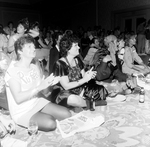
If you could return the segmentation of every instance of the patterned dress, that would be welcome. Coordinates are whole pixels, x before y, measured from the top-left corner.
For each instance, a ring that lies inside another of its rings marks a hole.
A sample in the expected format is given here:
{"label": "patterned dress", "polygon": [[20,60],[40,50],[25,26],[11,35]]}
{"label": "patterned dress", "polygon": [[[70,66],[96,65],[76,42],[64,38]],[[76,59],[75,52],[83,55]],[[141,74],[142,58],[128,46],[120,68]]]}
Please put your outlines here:
{"label": "patterned dress", "polygon": [[[84,67],[84,65],[80,58],[78,57],[75,58],[76,64],[76,66],[72,67],[70,65],[68,61],[66,59],[66,62],[62,61],[63,60],[58,60],[55,64],[53,70],[54,75],[59,76],[68,76],[70,82],[77,81],[81,79],[82,78],[81,71]],[[99,98],[97,99],[105,99],[107,94],[107,90],[101,85],[98,85],[94,82],[89,82],[87,83],[82,85],[78,87],[68,90],[64,90],[64,89],[60,84],[58,85],[61,89],[61,90],[56,99],[56,103],[58,104],[62,102],[61,101],[65,99],[66,100],[65,103],[67,103],[67,98],[72,94],[74,94],[79,95],[83,89],[84,87],[86,93],[91,90],[99,95]]]}

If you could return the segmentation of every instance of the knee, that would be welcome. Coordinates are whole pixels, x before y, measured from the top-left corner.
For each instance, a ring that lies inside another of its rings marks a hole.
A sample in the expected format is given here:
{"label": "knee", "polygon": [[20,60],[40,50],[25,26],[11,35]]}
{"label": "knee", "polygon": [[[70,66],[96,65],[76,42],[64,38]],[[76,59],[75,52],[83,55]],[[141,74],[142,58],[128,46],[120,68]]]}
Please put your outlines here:
{"label": "knee", "polygon": [[69,96],[67,102],[67,104],[72,106],[76,106],[80,103],[79,102],[77,95],[72,94],[72,95]]}
{"label": "knee", "polygon": [[45,130],[43,131],[47,132],[52,131],[56,129],[56,121],[53,119],[49,119],[46,124],[45,126]]}
{"label": "knee", "polygon": [[64,119],[67,118],[71,117],[72,115],[70,111],[68,110],[64,112],[63,115]]}

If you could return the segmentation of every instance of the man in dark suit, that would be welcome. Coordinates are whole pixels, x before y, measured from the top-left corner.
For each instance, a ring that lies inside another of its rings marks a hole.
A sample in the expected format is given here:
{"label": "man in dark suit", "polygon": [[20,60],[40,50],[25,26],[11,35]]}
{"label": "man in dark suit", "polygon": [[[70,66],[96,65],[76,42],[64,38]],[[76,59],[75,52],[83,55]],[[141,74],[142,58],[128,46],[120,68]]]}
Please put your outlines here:
{"label": "man in dark suit", "polygon": [[60,32],[55,32],[53,38],[53,47],[50,51],[49,58],[49,74],[51,74],[53,70],[54,63],[60,58],[60,56],[59,51],[60,53],[59,48],[59,42],[63,34]]}

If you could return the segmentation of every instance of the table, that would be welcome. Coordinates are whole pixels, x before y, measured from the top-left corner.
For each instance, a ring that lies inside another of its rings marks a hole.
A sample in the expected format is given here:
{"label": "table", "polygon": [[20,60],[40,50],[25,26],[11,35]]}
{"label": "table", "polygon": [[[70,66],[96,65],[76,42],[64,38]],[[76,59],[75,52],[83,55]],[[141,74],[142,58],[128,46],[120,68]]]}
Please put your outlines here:
{"label": "table", "polygon": [[97,107],[96,110],[97,113],[103,113],[105,116],[105,123],[98,127],[85,132],[82,132],[68,138],[63,139],[60,133],[57,128],[55,131],[49,132],[38,132],[37,138],[35,142],[32,142],[30,139],[26,129],[19,127],[17,127],[17,129],[16,133],[14,137],[29,142],[29,147],[84,147],[150,147],[150,100],[148,96],[150,96],[148,92],[147,94],[145,102],[145,103],[140,104],[138,101],[138,95],[135,95],[131,94],[126,97],[126,101],[122,101],[120,102],[113,99],[108,98],[108,105],[106,106]]}

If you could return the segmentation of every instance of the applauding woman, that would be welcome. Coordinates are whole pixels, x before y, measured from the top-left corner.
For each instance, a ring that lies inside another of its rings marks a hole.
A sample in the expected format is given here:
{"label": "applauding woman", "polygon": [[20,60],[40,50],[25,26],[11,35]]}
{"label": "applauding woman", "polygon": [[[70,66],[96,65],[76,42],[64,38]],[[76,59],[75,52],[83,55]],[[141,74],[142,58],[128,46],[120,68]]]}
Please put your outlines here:
{"label": "applauding woman", "polygon": [[[61,90],[56,99],[56,103],[60,104],[61,105],[79,107],[86,107],[87,105],[86,101],[83,97],[85,96],[85,92],[86,92],[92,88],[96,88],[93,91],[95,90],[98,96],[98,99],[105,99],[106,97],[107,92],[105,88],[103,86],[95,84],[95,82],[88,82],[95,78],[96,74],[96,71],[93,71],[93,68],[85,72],[84,69],[84,65],[80,58],[78,57],[80,48],[79,45],[79,38],[74,35],[64,35],[61,39],[59,45],[61,58],[57,61],[54,65],[53,71],[54,75],[60,76],[60,84]],[[93,95],[94,97],[94,92]]]}
{"label": "applauding woman", "polygon": [[19,38],[15,43],[15,49],[17,57],[17,61],[12,61],[9,67],[5,76],[6,85],[6,89],[10,114],[12,118],[17,124],[22,126],[27,127],[30,120],[37,121],[39,130],[46,131],[54,130],[56,127],[56,123],[55,119],[61,120],[71,116],[70,112],[64,107],[56,105],[51,103],[47,100],[38,96],[37,94],[41,91],[48,87],[57,83],[58,82],[57,78],[52,75],[52,74],[44,80],[42,73],[41,75],[40,70],[34,63],[33,65],[32,61],[35,57],[36,53],[35,51],[34,38],[26,35]]}

